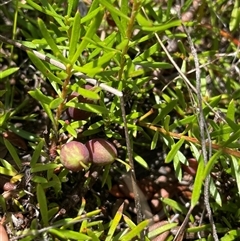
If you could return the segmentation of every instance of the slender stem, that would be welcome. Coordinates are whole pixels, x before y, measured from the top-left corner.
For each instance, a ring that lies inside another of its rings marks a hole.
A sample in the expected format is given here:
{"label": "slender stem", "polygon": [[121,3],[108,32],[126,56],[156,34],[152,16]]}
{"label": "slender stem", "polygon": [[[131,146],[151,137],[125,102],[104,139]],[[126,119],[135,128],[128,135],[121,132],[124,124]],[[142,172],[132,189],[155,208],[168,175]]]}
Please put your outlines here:
{"label": "slender stem", "polygon": [[[7,38],[2,35],[0,35],[0,41],[1,41],[14,46],[26,52],[30,51],[31,52],[37,57],[42,60],[47,62],[57,67],[62,70],[67,70],[66,66],[60,62],[49,57],[43,54],[29,48],[18,42]],[[92,78],[80,72],[75,72],[75,70],[76,66],[72,66],[74,71],[72,71],[75,76],[80,78],[85,79],[85,81],[91,84],[96,86],[96,85],[100,87],[104,90],[109,92],[119,97],[120,97],[124,96],[122,92],[111,87],[103,83],[99,83],[98,80]]]}
{"label": "slender stem", "polygon": [[[139,124],[137,125],[148,128],[154,131],[159,131],[157,132],[164,134],[162,135],[167,135],[172,137],[176,139],[183,139],[187,141],[187,142],[194,143],[200,146],[201,145],[200,141],[196,138],[188,136],[184,136],[184,135],[179,133],[171,132],[168,131],[163,128],[152,125],[150,123],[146,123],[141,121],[137,123]],[[211,142],[207,142],[205,143],[207,147],[210,147],[215,150],[222,150],[223,153],[234,156],[240,158],[240,151],[225,147]]]}
{"label": "slender stem", "polygon": [[133,5],[130,20],[128,24],[128,27],[126,31],[126,36],[128,41],[123,49],[121,57],[120,65],[120,69],[118,74],[118,78],[120,82],[122,79],[123,72],[125,65],[125,60],[126,62],[125,55],[127,54],[129,47],[129,43],[133,33],[133,27],[135,20],[137,14],[139,9],[140,9],[140,3],[138,1],[134,0],[133,3]]}
{"label": "slender stem", "polygon": [[[17,22],[18,14],[19,0],[15,0],[15,10],[14,15],[13,30],[12,38],[14,41],[16,36]],[[13,56],[13,48],[11,48],[11,59]]]}
{"label": "slender stem", "polygon": [[[199,113],[198,120],[200,132],[201,140],[202,153],[205,165],[205,167],[208,163],[208,160],[211,158],[212,152],[211,140],[209,132],[207,128],[206,120],[203,111],[203,107],[201,91],[201,73],[200,66],[196,49],[194,45],[191,37],[189,32],[186,27],[183,24],[182,26],[184,30],[187,35],[188,41],[190,46],[191,52],[194,57],[194,61],[196,70],[196,85],[198,105]],[[204,185],[204,202],[212,228],[212,232],[214,240],[217,241],[219,240],[217,232],[215,223],[213,219],[213,216],[212,211],[210,205],[210,174],[206,177]],[[207,142],[209,143],[208,146],[209,153],[208,154],[207,147]],[[205,134],[207,137],[208,142],[204,139],[206,139]],[[180,14],[179,12],[179,16],[180,18]]]}
{"label": "slender stem", "polygon": [[[67,86],[69,85],[72,74],[71,72],[72,68],[72,66],[67,66],[66,69],[67,77],[64,82],[62,87],[61,98],[65,100],[67,96]],[[58,107],[56,113],[56,126],[58,129],[58,120],[59,120],[64,108],[65,104],[65,102],[62,102]]]}
{"label": "slender stem", "polygon": [[[128,152],[129,166],[130,164],[131,169],[129,174],[131,179],[135,203],[135,205],[137,212],[137,222],[139,223],[143,220],[143,216],[142,212],[140,195],[138,191],[138,187],[137,187],[135,171],[134,167],[133,154],[131,143],[131,142],[128,129],[127,124],[125,109],[124,98],[120,96],[120,103],[124,125],[126,144]],[[127,54],[129,47],[129,43],[133,33],[133,28],[137,13],[140,8],[140,2],[136,0],[134,0],[133,3],[131,15],[128,25],[126,33],[127,42],[123,50],[121,55],[120,68],[118,75],[119,84],[122,84],[123,78],[122,80],[126,61],[125,55]],[[145,239],[144,238],[143,232],[141,232],[141,240]],[[120,87],[118,88],[122,88],[122,86]]]}

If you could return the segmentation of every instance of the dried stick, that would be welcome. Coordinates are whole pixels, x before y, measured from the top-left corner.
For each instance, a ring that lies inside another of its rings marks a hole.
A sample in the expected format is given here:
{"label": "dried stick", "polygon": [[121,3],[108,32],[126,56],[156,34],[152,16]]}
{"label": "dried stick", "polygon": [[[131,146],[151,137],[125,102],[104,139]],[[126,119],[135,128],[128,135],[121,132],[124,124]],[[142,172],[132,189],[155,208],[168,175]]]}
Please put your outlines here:
{"label": "dried stick", "polygon": [[[199,115],[198,120],[200,132],[202,152],[205,165],[206,166],[212,154],[211,140],[209,132],[207,128],[207,126],[202,106],[201,85],[201,72],[198,58],[197,53],[190,35],[187,29],[183,24],[182,26],[187,36],[188,41],[190,46],[191,52],[194,58],[194,62],[196,70],[196,86],[198,103]],[[204,185],[204,199],[205,207],[207,211],[212,228],[212,234],[215,241],[219,240],[217,233],[216,227],[214,222],[209,200],[210,198],[209,190],[210,182],[210,174],[206,177]],[[208,143],[209,154],[208,156],[207,149],[207,144],[205,139],[205,134],[206,132]]]}

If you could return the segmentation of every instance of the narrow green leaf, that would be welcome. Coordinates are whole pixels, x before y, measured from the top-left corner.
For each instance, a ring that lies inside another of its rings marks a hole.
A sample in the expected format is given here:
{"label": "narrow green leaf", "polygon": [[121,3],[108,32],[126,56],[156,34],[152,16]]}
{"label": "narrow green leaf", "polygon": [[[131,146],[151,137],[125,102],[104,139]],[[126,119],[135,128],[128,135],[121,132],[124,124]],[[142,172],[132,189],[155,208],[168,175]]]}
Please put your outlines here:
{"label": "narrow green leaf", "polygon": [[17,171],[13,166],[13,165],[9,163],[10,162],[5,160],[1,158],[0,159],[1,163],[3,166],[4,167],[12,172],[18,173],[17,172]]}
{"label": "narrow green leaf", "polygon": [[[210,103],[209,104],[212,108],[216,107],[220,101],[222,97],[221,95],[217,96],[214,96],[213,99],[212,97]],[[207,106],[203,109],[204,116],[207,116],[212,110],[213,109],[209,109],[211,108]]]}
{"label": "narrow green leaf", "polygon": [[99,90],[95,89],[95,87],[92,89],[88,89],[82,88],[76,85],[72,85],[71,87],[70,85],[71,90],[78,93],[85,98],[87,98],[93,100],[99,100],[100,98],[100,96],[95,92]]}
{"label": "narrow green leaf", "polygon": [[163,122],[164,129],[168,132],[169,132],[169,125],[171,118],[169,115],[166,115]]}
{"label": "narrow green leaf", "polygon": [[[191,227],[186,229],[187,233],[196,233],[202,231],[210,231],[210,233],[212,229],[211,228],[211,224],[206,224],[204,225]],[[221,224],[216,223],[217,231],[220,233],[225,233],[229,231],[229,228],[224,225],[223,227]],[[222,239],[220,240],[222,241]]]}
{"label": "narrow green leaf", "polygon": [[151,145],[150,149],[153,150],[156,148],[158,141],[159,136],[159,132],[157,130],[154,134],[151,144]]}
{"label": "narrow green leaf", "polygon": [[[86,37],[81,38],[84,39],[88,40],[88,42],[92,45],[89,45],[89,48],[97,48],[93,51],[97,51],[93,54],[96,56],[96,52],[100,53],[100,52],[104,50],[110,52],[116,52],[120,53],[121,52],[114,48],[107,47],[105,43],[101,41],[96,41]],[[91,56],[93,55],[91,52]]]}
{"label": "narrow green leaf", "polygon": [[109,12],[113,13],[118,16],[122,18],[123,19],[125,19],[128,23],[130,20],[128,16],[127,16],[118,9],[116,9],[113,5],[113,4],[106,0],[99,0],[100,3],[106,7],[109,11]]}
{"label": "narrow green leaf", "polygon": [[7,90],[0,90],[0,97],[1,97],[5,94]]}
{"label": "narrow green leaf", "polygon": [[136,19],[138,23],[140,26],[144,26],[151,27],[152,25],[152,21],[148,19],[147,19],[139,12],[136,17]]}
{"label": "narrow green leaf", "polygon": [[[230,135],[233,131],[233,129],[228,125],[222,125],[217,127],[219,128],[219,129],[212,132],[210,134],[212,138],[216,138],[223,135],[228,134],[229,134],[230,137]],[[221,138],[222,140],[222,137]]]}
{"label": "narrow green leaf", "polygon": [[63,103],[64,99],[63,99],[59,97],[60,98],[55,98],[54,101],[53,99],[49,105],[50,110],[51,109],[55,109],[58,108],[61,103]]}
{"label": "narrow green leaf", "polygon": [[165,62],[155,62],[143,61],[139,62],[135,61],[134,62],[135,65],[139,65],[145,68],[155,68],[168,69],[174,67],[170,64]]}
{"label": "narrow green leaf", "polygon": [[21,129],[14,126],[13,124],[9,123],[7,126],[9,130],[10,130],[16,134],[27,140],[32,141],[30,142],[35,142],[39,140],[40,139],[39,136],[29,132]]}
{"label": "narrow green leaf", "polygon": [[235,105],[233,100],[232,99],[228,105],[227,114],[226,115],[230,120],[234,121],[235,119]]}
{"label": "narrow green leaf", "polygon": [[[124,42],[124,40],[126,40],[126,43],[129,43],[128,39],[125,39],[126,38],[126,30],[123,25],[121,21],[121,18],[116,14],[110,10],[109,12],[110,12],[112,19],[117,28],[120,33],[119,35],[121,36],[122,42]],[[125,47],[126,45],[126,44],[124,45]],[[117,49],[119,49],[118,47]]]}
{"label": "narrow green leaf", "polygon": [[54,169],[60,166],[58,165],[60,164],[50,163],[48,164],[36,163],[34,167],[31,168],[31,171],[32,173],[46,171],[52,169]]}
{"label": "narrow green leaf", "polygon": [[83,222],[81,224],[80,230],[78,231],[83,232],[84,232],[85,229],[86,231],[88,223],[87,220],[83,220]]}
{"label": "narrow green leaf", "polygon": [[140,223],[129,232],[121,238],[118,240],[125,241],[130,241],[135,237],[139,236],[139,235],[143,230],[143,229],[147,227],[150,221],[149,220],[145,220]]}
{"label": "narrow green leaf", "polygon": [[92,130],[100,128],[104,123],[104,122],[105,121],[102,120],[98,121],[92,124],[87,128],[90,130]]}
{"label": "narrow green leaf", "polygon": [[66,103],[67,108],[68,107],[72,107],[87,111],[99,114],[108,114],[108,110],[104,107],[97,105],[85,103],[75,103],[72,101],[70,101]]}
{"label": "narrow green leaf", "polygon": [[131,113],[126,116],[127,118],[127,120],[133,119],[133,120],[137,119],[143,115],[141,112],[135,112]]}
{"label": "narrow green leaf", "polygon": [[173,5],[173,0],[168,0],[167,3],[166,20],[167,19],[171,18],[170,13],[171,15],[171,11],[174,6]]}
{"label": "narrow green leaf", "polygon": [[16,150],[13,146],[8,140],[4,138],[4,143],[6,147],[11,155],[15,163],[20,170],[21,170],[22,166],[22,163],[18,155]]}
{"label": "narrow green leaf", "polygon": [[183,144],[185,140],[183,138],[178,141],[178,142],[171,146],[171,149],[167,156],[165,160],[165,163],[170,163],[174,158],[176,154],[177,156],[177,153],[180,148]]}
{"label": "narrow green leaf", "polygon": [[43,103],[41,104],[48,117],[51,121],[53,125],[53,127],[56,131],[56,125],[57,127],[56,123],[56,119],[55,119],[51,110],[49,106],[49,105]]}
{"label": "narrow green leaf", "polygon": [[234,132],[240,129],[240,125],[235,121],[235,112],[234,110],[234,115],[233,119],[229,119],[228,117],[225,118],[227,123],[229,126],[230,127],[231,127]]}
{"label": "narrow green leaf", "polygon": [[164,18],[163,15],[163,8],[158,8],[158,10],[157,12],[153,4],[149,4],[145,1],[142,1],[145,3],[144,6],[146,13],[147,11],[148,17],[149,18],[155,20],[155,22],[163,22],[163,18],[164,20],[166,19],[165,15],[165,11],[166,11],[164,8]]}
{"label": "narrow green leaf", "polygon": [[175,128],[180,126],[182,125],[186,125],[190,123],[195,123],[197,120],[196,116],[192,115],[193,116],[188,116],[180,120],[177,120],[171,125],[169,127],[170,130],[175,129]]}
{"label": "narrow green leaf", "polygon": [[53,228],[49,230],[49,233],[61,239],[66,240],[67,238],[62,231],[62,229],[59,229]]}
{"label": "narrow green leaf", "polygon": [[178,42],[178,46],[180,50],[180,52],[184,55],[182,56],[186,56],[187,55],[186,48],[185,44],[180,40]]}
{"label": "narrow green leaf", "polygon": [[209,188],[211,196],[212,196],[217,204],[221,207],[222,205],[222,201],[220,193],[219,193],[217,188],[212,178],[210,176],[210,186]]}
{"label": "narrow green leaf", "polygon": [[6,110],[4,105],[0,100],[0,125],[1,127],[5,127],[6,125],[9,121],[10,115],[11,117],[11,112]]}
{"label": "narrow green leaf", "polygon": [[55,192],[55,193],[59,193],[59,192],[61,189],[61,182],[59,181],[48,181],[47,183],[43,183],[41,184],[44,189],[54,188]]}
{"label": "narrow green leaf", "polygon": [[38,144],[35,149],[30,162],[30,166],[33,167],[34,167],[40,157],[41,153],[42,150],[45,143],[43,139],[40,139],[39,143]]}
{"label": "narrow green leaf", "polygon": [[124,202],[119,208],[114,217],[111,223],[111,226],[110,227],[107,235],[105,241],[112,241],[112,238],[114,234],[116,231],[118,225],[121,219],[123,214],[122,215],[123,210]]}
{"label": "narrow green leaf", "polygon": [[[151,47],[147,49],[142,53],[139,55],[134,59],[133,58],[133,62],[134,64],[138,62],[145,61],[146,59],[147,58],[154,54],[158,53],[159,51],[159,47],[160,49],[159,43],[157,43],[151,46]],[[130,45],[131,47],[131,44]]]}
{"label": "narrow green leaf", "polygon": [[240,133],[240,128],[239,130],[233,133],[229,138],[223,145],[224,146],[229,146],[227,145],[231,144],[238,139],[239,139]]}
{"label": "narrow green leaf", "polygon": [[49,79],[53,87],[55,87],[56,94],[57,93],[59,93],[59,89],[56,89],[55,85],[57,85],[53,83],[59,83],[57,84],[63,85],[63,83],[60,78],[57,77],[53,74],[52,73],[42,61],[35,56],[33,52],[28,51],[28,55],[31,60],[34,64],[41,72],[45,77]]}
{"label": "narrow green leaf", "polygon": [[26,0],[27,3],[35,9],[39,11],[48,15],[57,19],[58,18],[64,20],[65,20],[63,16],[57,14],[52,12],[53,11],[50,11],[41,6],[37,4],[31,0]]}
{"label": "narrow green leaf", "polygon": [[168,205],[175,210],[176,210],[182,213],[186,214],[188,210],[187,209],[186,207],[180,204],[174,200],[169,198],[162,198],[162,202],[166,204],[167,205]]}
{"label": "narrow green leaf", "polygon": [[58,212],[60,208],[57,206],[55,207],[54,207],[49,210],[48,211],[48,215],[50,221]]}
{"label": "narrow green leaf", "polygon": [[170,230],[178,225],[178,223],[171,223],[167,224],[155,229],[154,230],[149,232],[148,235],[148,239],[149,237],[152,241],[153,239],[153,238],[162,233],[168,230]]}
{"label": "narrow green leaf", "polygon": [[236,89],[232,94],[231,98],[232,97],[234,99],[239,99],[240,97],[240,89]]}
{"label": "narrow green leaf", "polygon": [[157,108],[158,108],[160,113],[157,117],[153,120],[152,125],[154,125],[158,123],[163,119],[165,118],[167,114],[173,110],[175,108],[178,101],[179,100],[174,99],[166,102],[169,102],[167,103],[162,104],[159,106],[160,105],[155,105],[152,107]]}
{"label": "narrow green leaf", "polygon": [[[129,1],[127,0],[122,0],[121,3],[121,12],[125,15],[123,16],[128,16],[129,6]],[[122,25],[126,30],[127,28],[128,20],[124,17],[121,17],[121,21]]]}
{"label": "narrow green leaf", "polygon": [[112,183],[109,173],[111,166],[111,164],[109,164],[104,167],[104,171],[102,175],[102,184],[101,182],[102,188],[106,183],[108,186],[108,190],[111,190],[112,188]]}
{"label": "narrow green leaf", "polygon": [[68,3],[67,12],[67,16],[70,17],[71,17],[71,15],[74,3],[74,0],[68,0],[67,3]]}
{"label": "narrow green leaf", "polygon": [[[80,23],[82,24],[91,20],[99,13],[99,11],[105,10],[104,9],[103,7],[99,7],[97,8],[90,12],[90,10],[87,15],[81,18]],[[93,2],[92,5],[90,6],[93,6]]]}
{"label": "narrow green leaf", "polygon": [[76,51],[78,42],[79,42],[80,34],[80,29],[81,25],[80,23],[81,19],[79,11],[77,11],[74,18],[73,27],[71,33],[71,35],[69,47],[69,56],[70,62],[73,57]]}
{"label": "narrow green leaf", "polygon": [[[102,50],[103,49],[107,49],[105,50],[112,49],[111,46],[112,48],[114,41],[115,43],[115,39],[117,34],[116,32],[112,32],[109,36],[107,36],[104,40],[100,42],[100,38],[99,41],[95,41],[93,42],[97,45],[95,46],[99,46],[102,48],[97,48],[92,52],[90,54],[88,58],[88,60],[90,60],[99,55],[99,54]],[[117,51],[116,48],[115,51]]]}
{"label": "narrow green leaf", "polygon": [[[94,135],[102,131],[100,130],[102,129],[95,129],[93,130],[87,130],[82,133],[83,136],[89,136]],[[111,135],[110,137],[107,135],[108,138],[111,138]]]}
{"label": "narrow green leaf", "polygon": [[127,216],[123,214],[123,218],[126,223],[130,228],[131,229],[135,228],[136,226],[136,224],[132,221],[134,220],[130,220],[132,219]]}
{"label": "narrow green leaf", "polygon": [[54,54],[54,55],[64,62],[68,62],[67,61],[63,56],[62,53],[61,53],[52,37],[49,33],[47,28],[44,23],[42,19],[41,21],[40,17],[38,20],[38,24],[41,32],[44,38],[47,42]]}
{"label": "narrow green leaf", "polygon": [[233,173],[235,177],[238,190],[238,196],[240,193],[240,168],[239,164],[237,160],[234,156],[231,156],[231,165],[232,173]]}
{"label": "narrow green leaf", "polygon": [[40,0],[41,4],[44,8],[44,9],[48,9],[49,12],[51,12],[51,15],[61,27],[65,27],[65,26],[64,22],[66,21],[62,21],[62,19],[57,16],[59,16],[56,12],[54,7],[52,6],[50,1],[46,0]]}
{"label": "narrow green leaf", "polygon": [[14,177],[13,176],[17,175],[17,172],[16,172],[12,170],[10,170],[6,168],[0,166],[0,174],[4,174],[3,175]]}
{"label": "narrow green leaf", "polygon": [[192,143],[190,143],[190,147],[193,154],[194,158],[198,160],[200,157],[201,151],[197,145]]}
{"label": "narrow green leaf", "polygon": [[178,150],[176,154],[177,155],[174,155],[173,161],[174,171],[175,169],[175,174],[178,180],[181,181],[182,179],[182,172],[181,163],[179,159],[179,155],[180,156],[184,155]]}
{"label": "narrow green leaf", "polygon": [[9,68],[5,70],[0,72],[0,79],[3,79],[8,76],[14,73],[19,70],[19,67],[12,67],[14,68]]}
{"label": "narrow green leaf", "polygon": [[37,88],[36,89],[28,92],[32,97],[41,103],[43,103],[49,105],[53,100],[53,98],[45,95]]}
{"label": "narrow green leaf", "polygon": [[[134,45],[150,40],[148,39],[152,39],[154,37],[154,33],[151,33],[151,32],[147,34],[140,38],[130,42],[129,44],[129,48],[130,47],[136,46]],[[158,50],[159,52],[159,49]],[[144,58],[143,59],[144,61]]]}
{"label": "narrow green leaf", "polygon": [[[53,173],[53,170],[48,170],[47,173],[47,178],[48,180],[52,180],[53,181],[48,181],[48,185],[49,183],[51,184],[52,182],[52,185],[50,187],[54,188],[55,194],[58,195],[59,195],[59,194],[62,190],[62,183],[58,176]],[[45,185],[44,183],[43,185]]]}
{"label": "narrow green leaf", "polygon": [[53,100],[48,97],[44,95],[43,95],[41,91],[37,89],[33,90],[35,91],[29,91],[29,94],[34,98],[39,101],[39,102],[42,106],[47,115],[50,119],[52,122],[54,126],[55,128],[56,126],[56,121],[49,106],[49,105],[51,102]]}
{"label": "narrow green leaf", "polygon": [[46,228],[48,225],[48,211],[47,200],[45,194],[45,193],[41,184],[37,184],[37,199],[39,204],[41,216],[42,218],[43,224]]}
{"label": "narrow green leaf", "polygon": [[239,239],[236,237],[240,237],[240,230],[236,229],[232,229],[234,230],[227,231],[225,235],[221,238],[221,241],[231,241]]}
{"label": "narrow green leaf", "polygon": [[89,69],[92,68],[100,67],[105,64],[109,62],[111,59],[112,61],[112,59],[115,54],[115,52],[109,52],[111,53],[107,53],[105,54],[101,57],[93,61],[88,63],[81,67]]}
{"label": "narrow green leaf", "polygon": [[[32,40],[32,42],[23,41],[21,42],[25,44],[24,45],[32,49],[36,49],[40,46],[41,44],[44,49],[48,49],[51,47],[47,46],[43,46],[46,45],[48,45],[48,43],[45,38],[40,38],[42,39],[36,39]],[[61,43],[65,41],[68,41],[68,38],[67,37],[56,37],[54,40],[55,43]],[[66,47],[60,45],[58,48],[61,49],[66,49]],[[57,29],[55,30],[51,30],[54,31],[60,31]],[[61,32],[58,34],[61,36]],[[55,25],[54,26],[55,28]]]}
{"label": "narrow green leaf", "polygon": [[222,152],[222,150],[217,151],[212,157],[211,157],[206,166],[203,174],[203,180],[209,175],[212,169],[214,164],[216,163],[218,158],[221,156]]}
{"label": "narrow green leaf", "polygon": [[149,167],[146,161],[139,155],[133,152],[133,156],[136,161],[142,166],[146,169],[149,169]]}
{"label": "narrow green leaf", "polygon": [[89,236],[90,238],[91,236],[91,240],[94,241],[101,241],[97,236],[95,233],[95,230],[94,232],[89,229],[87,229],[87,233]]}
{"label": "narrow green leaf", "polygon": [[83,120],[82,120],[80,121],[75,121],[71,123],[71,125],[73,129],[79,129],[80,128],[88,122]]}
{"label": "narrow green leaf", "polygon": [[240,23],[240,4],[238,0],[235,0],[235,1],[231,15],[230,23],[229,24],[229,28],[231,32],[235,30],[239,29]]}
{"label": "narrow green leaf", "polygon": [[184,154],[180,151],[178,151],[177,155],[178,153],[178,158],[181,163],[186,164],[187,162],[186,154]]}
{"label": "narrow green leaf", "polygon": [[168,23],[152,26],[151,27],[147,26],[141,26],[140,29],[144,31],[156,32],[160,31],[164,31],[170,28],[174,27],[181,26],[181,20],[176,20],[172,21]]}
{"label": "narrow green leaf", "polygon": [[[96,32],[98,28],[102,21],[103,13],[103,11],[100,11],[92,21],[90,25],[87,29],[86,32],[85,37],[90,38],[94,37],[93,36]],[[88,43],[89,42],[85,39],[83,39],[79,45],[76,51],[76,52],[71,60],[72,65],[73,64],[77,61],[83,50],[87,47]]]}
{"label": "narrow green leaf", "polygon": [[191,202],[191,207],[193,208],[197,204],[200,197],[201,191],[204,181],[203,175],[204,171],[204,161],[201,155],[198,163],[198,167],[194,183],[192,195]]}
{"label": "narrow green leaf", "polygon": [[91,240],[92,238],[84,234],[70,230],[62,229],[50,229],[49,232],[50,233],[57,236],[62,239],[67,240],[72,239],[70,240],[75,240],[84,241]]}
{"label": "narrow green leaf", "polygon": [[[220,134],[222,135],[218,135],[216,141],[223,142],[228,140],[230,136],[233,132],[233,129],[228,127],[231,127],[227,124],[222,124],[221,126],[220,124],[220,129],[221,129],[224,131]],[[232,121],[229,119],[228,118],[228,123],[229,121],[234,122]],[[229,145],[227,146],[230,148],[232,148]],[[228,130],[230,129],[230,131],[226,131]],[[234,144],[233,142],[232,144]],[[227,120],[227,117],[226,118]]]}
{"label": "narrow green leaf", "polygon": [[43,184],[44,183],[48,183],[48,180],[46,178],[39,176],[34,175],[31,179],[31,181],[35,182],[36,183]]}
{"label": "narrow green leaf", "polygon": [[184,110],[187,106],[185,100],[186,102],[185,98],[184,93],[181,89],[177,88],[175,88],[175,91],[178,98],[179,103]]}
{"label": "narrow green leaf", "polygon": [[103,69],[104,68],[99,67],[93,68],[85,68],[78,66],[74,65],[73,68],[75,71],[84,73],[88,75],[89,76],[93,76],[99,73],[102,73]]}
{"label": "narrow green leaf", "polygon": [[61,120],[57,121],[62,125],[62,128],[64,132],[66,131],[75,138],[77,138],[77,133],[75,129],[73,128],[71,124],[67,124],[65,121]]}
{"label": "narrow green leaf", "polygon": [[6,206],[6,200],[1,194],[0,197],[0,205],[4,213],[5,212],[7,211]]}

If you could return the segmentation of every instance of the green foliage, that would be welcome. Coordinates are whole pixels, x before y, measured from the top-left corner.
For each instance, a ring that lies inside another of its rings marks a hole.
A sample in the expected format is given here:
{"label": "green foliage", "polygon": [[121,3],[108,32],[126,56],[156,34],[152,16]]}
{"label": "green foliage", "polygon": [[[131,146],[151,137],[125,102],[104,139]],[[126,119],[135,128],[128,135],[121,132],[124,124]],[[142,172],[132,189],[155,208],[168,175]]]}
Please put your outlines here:
{"label": "green foliage", "polygon": [[[2,45],[0,62],[3,66],[0,75],[1,88],[0,93],[0,142],[11,156],[11,162],[8,156],[0,156],[0,175],[8,176],[11,183],[19,186],[6,199],[6,193],[0,194],[0,204],[4,213],[9,214],[8,205],[9,199],[13,200],[15,210],[23,210],[23,199],[27,199],[37,212],[24,229],[19,231],[13,230],[12,235],[22,240],[35,240],[40,237],[46,240],[125,240],[141,239],[141,234],[145,233],[145,240],[150,240],[162,233],[175,227],[177,223],[173,222],[151,231],[146,231],[151,221],[147,218],[136,224],[122,203],[115,213],[111,213],[112,219],[104,220],[97,216],[102,211],[96,207],[104,207],[103,192],[114,186],[114,177],[129,171],[131,164],[127,152],[131,151],[136,166],[143,169],[146,173],[158,168],[153,165],[152,156],[145,153],[160,152],[164,158],[164,163],[172,167],[178,183],[182,181],[185,167],[191,167],[190,157],[196,161],[196,165],[190,202],[191,208],[199,205],[206,178],[210,178],[210,205],[213,210],[218,234],[222,235],[222,240],[232,240],[238,238],[239,208],[236,204],[240,202],[239,138],[240,134],[239,121],[239,39],[239,1],[202,2],[200,6],[192,6],[195,1],[187,0],[181,8],[181,20],[176,13],[176,1],[159,2],[147,0],[120,1],[94,0],[88,6],[87,1],[64,1],[28,0],[24,2],[16,1],[1,6],[1,35],[9,37],[9,33],[13,32],[13,39],[22,39],[22,44],[29,49],[26,56],[12,47]],[[98,136],[114,140],[118,145],[121,153],[116,163],[99,172],[101,190],[94,191],[91,185],[93,178],[90,173],[81,172],[75,175],[64,169],[59,160],[59,150],[64,143],[73,139],[86,141]],[[200,89],[202,110],[200,110],[197,92],[195,57],[189,46],[187,36],[182,27],[182,23],[186,27],[197,52],[197,57],[200,64]],[[169,207],[183,219],[187,213],[187,209],[181,203],[170,198],[162,198],[162,205]],[[113,89],[123,92],[124,96],[128,134],[132,150],[127,149],[120,98],[114,94]],[[66,110],[70,107],[93,113],[85,120],[66,119]],[[208,152],[206,161],[201,150],[201,134],[199,126],[203,126],[208,134],[203,138]],[[64,192],[80,183],[80,187],[73,192],[80,200],[75,202]],[[210,231],[209,224],[187,229],[186,232]],[[105,89],[97,85],[88,90],[83,87],[88,82],[93,83],[94,79],[106,85]],[[68,98],[74,91],[92,103],[80,102],[78,98]],[[85,198],[89,189],[96,204],[93,208]],[[6,19],[13,23],[13,29],[8,33],[3,23]],[[194,14],[188,20],[184,19],[184,13],[188,13],[190,7],[194,8]],[[70,208],[65,216],[60,211],[66,207],[65,198]],[[161,40],[167,48],[173,61],[167,57],[167,53],[161,45]],[[203,111],[206,122],[199,121],[199,111]],[[24,162],[22,152],[27,152],[31,160]],[[196,218],[193,214],[190,218],[190,223],[197,223]],[[9,132],[16,134],[11,138],[5,134]],[[181,73],[177,72],[174,63],[180,68]],[[26,77],[22,79],[21,70]],[[42,128],[34,130],[39,124]],[[209,24],[203,24],[205,18]],[[15,78],[15,85],[10,80]],[[225,31],[227,25],[230,32]],[[227,214],[226,220],[221,219]],[[188,81],[184,80],[183,73]]]}
{"label": "green foliage", "polygon": [[3,71],[1,71],[0,75],[0,79],[3,79],[14,73],[20,69],[17,67],[15,68],[9,68]]}

